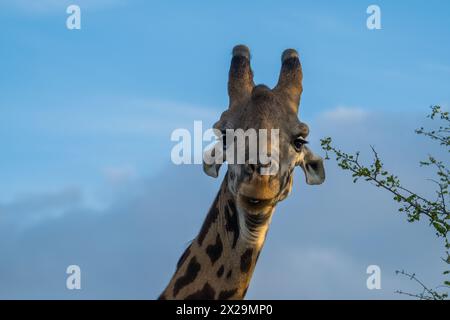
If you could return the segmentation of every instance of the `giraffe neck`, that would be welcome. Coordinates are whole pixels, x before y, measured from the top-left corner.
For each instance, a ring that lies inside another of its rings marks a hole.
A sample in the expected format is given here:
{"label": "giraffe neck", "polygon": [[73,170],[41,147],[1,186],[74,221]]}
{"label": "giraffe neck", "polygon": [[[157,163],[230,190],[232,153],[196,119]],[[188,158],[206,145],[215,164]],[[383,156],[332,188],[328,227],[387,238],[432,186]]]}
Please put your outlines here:
{"label": "giraffe neck", "polygon": [[248,215],[237,207],[234,198],[228,188],[226,175],[220,189],[208,213],[199,233],[180,258],[174,275],[159,299],[244,299],[257,261],[265,240],[273,209],[266,213]]}

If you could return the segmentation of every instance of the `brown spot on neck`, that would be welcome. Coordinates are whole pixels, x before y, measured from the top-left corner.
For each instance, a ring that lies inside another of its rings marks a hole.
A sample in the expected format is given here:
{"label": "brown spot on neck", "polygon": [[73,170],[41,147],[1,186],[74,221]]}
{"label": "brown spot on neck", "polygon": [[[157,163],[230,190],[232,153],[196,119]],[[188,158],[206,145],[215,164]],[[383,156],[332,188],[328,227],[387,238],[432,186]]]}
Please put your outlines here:
{"label": "brown spot on neck", "polygon": [[174,285],[173,295],[175,298],[181,289],[182,289],[191,283],[195,280],[201,268],[201,266],[198,262],[196,257],[194,256],[190,261],[187,267],[185,274],[177,279]]}
{"label": "brown spot on neck", "polygon": [[222,254],[223,250],[223,246],[221,238],[219,234],[217,234],[215,244],[211,245],[210,245],[206,248],[206,252],[209,257],[211,261],[212,265],[219,259]]}
{"label": "brown spot on neck", "polygon": [[185,299],[188,300],[213,300],[215,297],[215,291],[208,282],[206,282],[202,289],[197,291],[192,294],[187,296]]}
{"label": "brown spot on neck", "polygon": [[242,255],[240,261],[240,266],[241,272],[246,273],[248,273],[250,270],[251,264],[252,262],[253,248],[248,248]]}

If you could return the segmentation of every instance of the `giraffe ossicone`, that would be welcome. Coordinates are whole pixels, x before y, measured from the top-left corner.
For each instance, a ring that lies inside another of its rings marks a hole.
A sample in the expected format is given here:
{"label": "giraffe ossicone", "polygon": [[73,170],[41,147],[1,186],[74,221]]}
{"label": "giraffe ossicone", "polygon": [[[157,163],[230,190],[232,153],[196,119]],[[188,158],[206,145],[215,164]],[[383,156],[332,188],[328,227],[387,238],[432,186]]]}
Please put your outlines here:
{"label": "giraffe ossicone", "polygon": [[[258,136],[258,146],[277,154],[277,171],[273,174],[267,175],[263,172],[271,165],[258,154],[255,162],[245,157],[244,163],[227,159],[228,169],[217,195],[198,234],[179,259],[175,273],[159,299],[244,299],[257,261],[262,249],[276,204],[288,196],[292,188],[294,167],[300,166],[305,174],[307,184],[321,184],[326,179],[322,158],[314,154],[307,146],[308,126],[297,117],[302,91],[302,69],[297,51],[289,48],[283,52],[281,69],[277,85],[272,90],[264,85],[254,85],[253,74],[250,64],[250,51],[245,45],[237,45],[233,50],[228,83],[229,106],[214,126],[223,149],[236,148],[236,144],[227,140],[226,129],[239,130],[278,130],[278,141],[268,138],[260,144]],[[216,178],[221,164],[213,163],[204,163],[204,172]],[[250,140],[246,140],[243,153],[248,157]]]}

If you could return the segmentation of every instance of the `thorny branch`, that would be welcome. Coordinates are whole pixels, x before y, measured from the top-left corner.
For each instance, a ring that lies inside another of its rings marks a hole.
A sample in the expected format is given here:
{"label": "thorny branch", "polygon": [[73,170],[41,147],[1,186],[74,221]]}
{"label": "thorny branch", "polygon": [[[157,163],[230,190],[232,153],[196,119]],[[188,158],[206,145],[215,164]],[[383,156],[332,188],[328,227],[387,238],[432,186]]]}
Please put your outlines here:
{"label": "thorny branch", "polygon": [[[349,154],[333,146],[331,137],[321,139],[322,148],[326,151],[326,159],[330,159],[330,154],[334,155],[339,167],[346,171],[351,172],[354,183],[362,179],[392,194],[394,199],[399,205],[399,212],[406,214],[408,222],[419,221],[423,216],[428,219],[429,225],[433,227],[438,237],[443,239],[446,257],[442,259],[450,266],[450,243],[448,234],[450,230],[450,213],[448,209],[450,200],[449,196],[450,170],[444,163],[429,155],[427,159],[419,163],[421,167],[427,166],[435,168],[437,179],[431,179],[437,187],[435,191],[437,196],[436,200],[431,200],[404,186],[398,177],[386,170],[376,150],[371,146],[373,157],[372,164],[364,165],[360,160],[360,153]],[[437,141],[450,153],[450,120],[449,113],[444,111],[438,106],[433,106],[428,118],[442,122],[438,129],[427,131],[423,127],[414,131],[418,134],[425,136]],[[428,288],[424,293],[418,295],[403,293],[418,298],[428,298],[432,299],[447,298],[447,293],[439,293]],[[450,286],[450,281],[444,281],[444,287]],[[421,284],[414,275],[410,278]],[[443,274],[450,275],[450,269]],[[403,272],[404,275],[409,275]]]}

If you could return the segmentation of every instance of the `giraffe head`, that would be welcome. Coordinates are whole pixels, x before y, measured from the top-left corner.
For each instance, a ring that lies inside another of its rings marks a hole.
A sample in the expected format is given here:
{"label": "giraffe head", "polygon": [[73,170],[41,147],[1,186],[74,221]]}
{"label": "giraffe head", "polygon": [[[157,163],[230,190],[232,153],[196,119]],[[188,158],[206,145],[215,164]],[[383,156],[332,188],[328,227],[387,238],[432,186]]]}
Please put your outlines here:
{"label": "giraffe head", "polygon": [[[214,126],[215,131],[219,139],[218,144],[226,151],[233,150],[233,159],[229,159],[230,152],[223,152],[224,158],[228,163],[228,187],[235,199],[238,206],[252,212],[260,212],[267,208],[271,208],[286,197],[291,192],[294,168],[298,166],[302,168],[308,184],[320,184],[325,180],[325,175],[322,158],[313,154],[307,145],[308,126],[297,118],[302,89],[302,71],[298,53],[292,49],[285,50],[282,55],[282,65],[278,83],[272,90],[264,85],[254,85],[253,74],[250,64],[250,52],[246,46],[240,45],[234,48],[229,74],[228,88],[229,100],[229,108],[224,112]],[[208,164],[204,163],[204,170],[209,176],[217,177],[220,163]],[[243,145],[236,143],[236,136],[232,133],[245,132]],[[253,145],[257,149],[256,157],[250,150]],[[266,131],[266,135],[257,134]],[[251,133],[256,134],[252,139]],[[262,159],[262,155],[269,156]]]}

